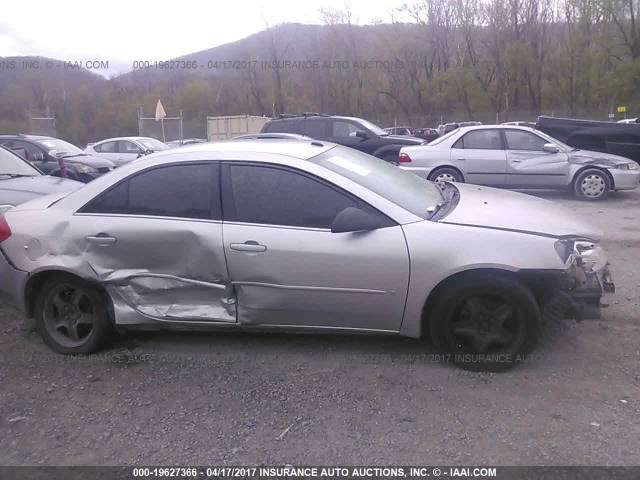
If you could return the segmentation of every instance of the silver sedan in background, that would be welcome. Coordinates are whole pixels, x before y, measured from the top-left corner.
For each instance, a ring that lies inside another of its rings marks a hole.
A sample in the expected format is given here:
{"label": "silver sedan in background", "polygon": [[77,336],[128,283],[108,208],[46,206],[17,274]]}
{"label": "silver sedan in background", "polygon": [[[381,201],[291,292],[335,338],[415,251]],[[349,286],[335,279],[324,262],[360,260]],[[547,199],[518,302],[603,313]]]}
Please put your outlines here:
{"label": "silver sedan in background", "polygon": [[428,338],[455,364],[473,370],[501,370],[524,360],[535,345],[544,323],[569,318],[599,318],[601,293],[612,288],[605,253],[598,244],[601,233],[566,208],[527,195],[476,186],[447,184],[445,189],[362,152],[327,142],[282,138],[251,138],[181,148],[149,156],[124,166],[70,194],[49,195],[16,206],[0,217],[0,291],[26,315],[34,317],[43,340],[58,353],[92,353],[106,344],[114,331],[137,327],[148,328],[270,330],[386,334]]}
{"label": "silver sedan in background", "polygon": [[640,180],[640,170],[638,164],[630,159],[610,154],[576,149],[566,145],[541,132],[525,127],[505,125],[460,128],[426,145],[403,147],[399,155],[399,163],[402,168],[424,178],[437,182],[461,182],[511,188],[572,188],[578,198],[585,200],[599,200],[605,198],[611,190],[626,190],[638,187]]}
{"label": "silver sedan in background", "polygon": [[168,145],[153,138],[132,136],[134,137],[121,137],[105,139],[99,142],[88,144],[84,152],[91,155],[104,158],[112,161],[118,167],[134,160],[148,154],[163,151],[169,149]]}

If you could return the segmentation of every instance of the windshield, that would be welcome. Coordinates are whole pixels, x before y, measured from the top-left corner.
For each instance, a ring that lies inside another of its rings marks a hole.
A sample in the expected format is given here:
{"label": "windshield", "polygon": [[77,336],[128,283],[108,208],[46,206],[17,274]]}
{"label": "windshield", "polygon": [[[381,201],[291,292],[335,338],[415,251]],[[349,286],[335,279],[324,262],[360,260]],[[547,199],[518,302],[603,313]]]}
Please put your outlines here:
{"label": "windshield", "polygon": [[42,139],[38,139],[36,142],[45,147],[48,152],[52,151],[52,150],[56,152],[56,154],[64,157],[67,156],[83,154],[83,151],[74,145],[62,140],[54,138],[46,138]]}
{"label": "windshield", "polygon": [[367,129],[369,130],[376,135],[380,136],[381,135],[386,135],[390,134],[380,127],[366,120],[362,119],[358,119],[358,122]]}
{"label": "windshield", "polygon": [[18,155],[10,151],[4,147],[0,146],[0,175],[17,175],[36,176],[40,176],[41,173]]}
{"label": "windshield", "polygon": [[139,143],[143,144],[145,148],[155,151],[161,151],[169,149],[169,146],[164,143],[152,138],[144,138],[142,139],[138,139]]}
{"label": "windshield", "polygon": [[433,183],[397,167],[385,161],[356,150],[341,146],[336,146],[330,150],[309,160],[330,170],[350,179],[410,212],[424,219],[430,218],[429,210],[443,202],[443,197],[439,188]]}

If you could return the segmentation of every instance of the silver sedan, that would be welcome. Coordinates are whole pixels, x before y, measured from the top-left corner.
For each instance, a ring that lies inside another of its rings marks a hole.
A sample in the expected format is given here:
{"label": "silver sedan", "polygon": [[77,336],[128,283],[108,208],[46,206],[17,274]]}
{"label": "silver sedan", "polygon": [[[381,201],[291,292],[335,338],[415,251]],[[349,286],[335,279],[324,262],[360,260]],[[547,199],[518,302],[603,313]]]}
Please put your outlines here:
{"label": "silver sedan", "polygon": [[534,346],[544,323],[568,318],[598,318],[601,293],[612,288],[605,254],[598,244],[600,233],[572,212],[550,202],[514,192],[449,183],[445,189],[369,155],[336,144],[300,139],[248,139],[191,146],[155,154],[124,166],[70,194],[55,194],[28,201],[0,215],[0,292],[27,316],[33,316],[43,340],[58,353],[90,353],[106,345],[113,332],[136,327],[155,329],[174,328],[351,332],[430,337],[446,358],[466,369],[499,371],[525,359]]}
{"label": "silver sedan", "polygon": [[438,182],[463,182],[501,187],[520,188],[572,188],[578,198],[585,200],[599,200],[605,198],[611,190],[626,190],[638,187],[640,180],[640,170],[637,163],[626,158],[606,153],[579,150],[566,145],[541,132],[530,128],[507,125],[488,126],[460,128],[426,145],[403,147],[399,155],[400,167],[424,178]]}

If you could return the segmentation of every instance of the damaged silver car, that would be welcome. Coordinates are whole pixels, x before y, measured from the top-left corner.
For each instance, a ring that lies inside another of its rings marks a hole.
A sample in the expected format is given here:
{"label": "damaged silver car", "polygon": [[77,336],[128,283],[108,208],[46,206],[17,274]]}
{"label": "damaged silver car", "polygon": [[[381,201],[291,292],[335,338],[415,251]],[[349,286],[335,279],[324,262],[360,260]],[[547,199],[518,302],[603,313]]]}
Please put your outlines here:
{"label": "damaged silver car", "polygon": [[557,189],[571,188],[580,200],[600,200],[606,198],[611,191],[636,189],[640,184],[640,167],[635,161],[613,154],[581,150],[569,146],[541,132],[525,127],[506,125],[460,128],[426,145],[403,147],[399,155],[399,165],[404,169],[434,182],[462,182],[499,187],[527,189],[532,188]]}
{"label": "damaged silver car", "polygon": [[445,189],[369,155],[331,143],[300,139],[250,139],[190,146],[152,155],[124,166],[70,194],[55,194],[29,201],[0,215],[0,291],[20,310],[35,320],[44,341],[58,353],[90,353],[105,346],[114,332],[132,328],[229,329],[259,331],[370,333],[430,338],[450,361],[466,369],[494,371],[511,367],[531,352],[545,323],[565,318],[598,319],[603,290],[612,290],[605,253],[598,244],[601,234],[570,211],[553,203],[518,193],[461,184],[447,184]]}

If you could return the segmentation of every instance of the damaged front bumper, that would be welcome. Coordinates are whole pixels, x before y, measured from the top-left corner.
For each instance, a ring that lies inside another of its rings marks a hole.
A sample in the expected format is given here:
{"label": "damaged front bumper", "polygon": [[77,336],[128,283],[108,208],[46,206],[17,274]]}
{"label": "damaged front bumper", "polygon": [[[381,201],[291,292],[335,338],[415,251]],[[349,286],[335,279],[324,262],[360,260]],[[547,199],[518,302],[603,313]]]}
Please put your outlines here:
{"label": "damaged front bumper", "polygon": [[600,304],[603,294],[615,292],[615,287],[607,264],[600,272],[586,272],[582,270],[578,272],[579,279],[574,276],[575,272],[564,274],[560,284],[560,288],[553,293],[544,304],[542,310],[542,314],[544,322],[556,322],[566,319],[574,319],[579,322],[585,320],[596,320],[601,318],[601,308],[606,305]]}

